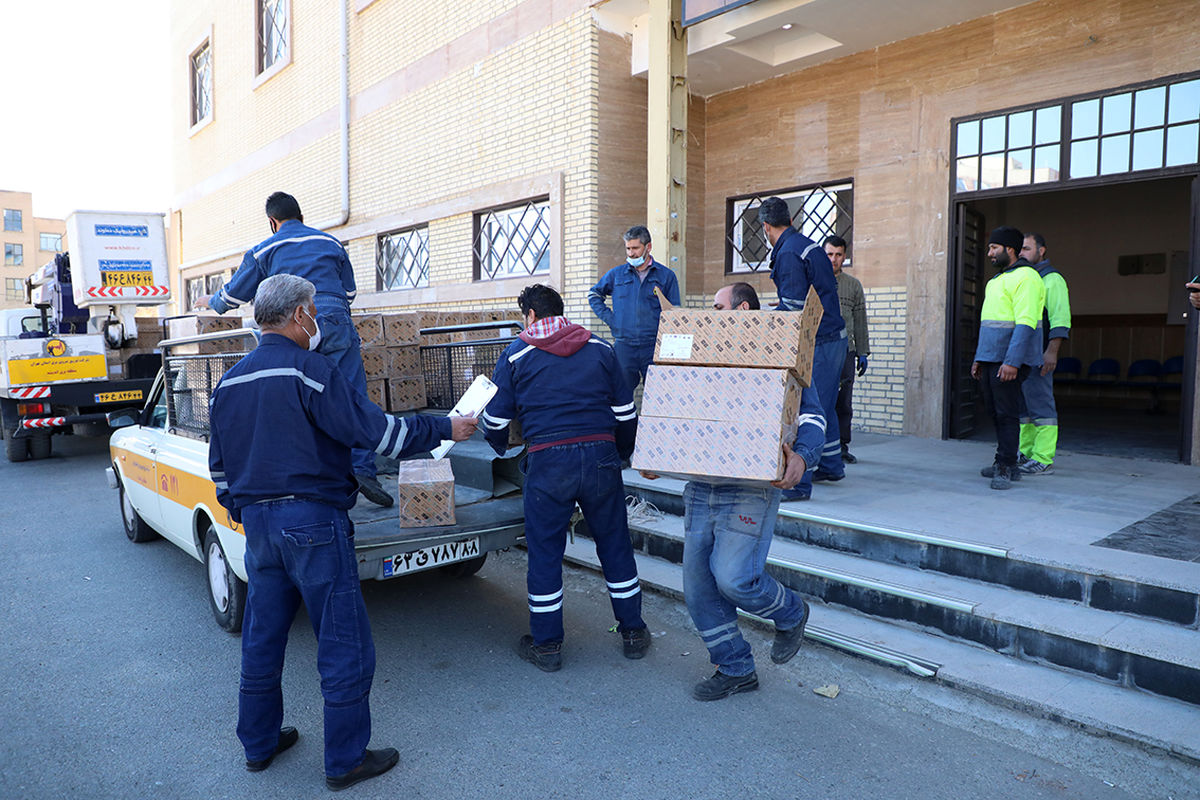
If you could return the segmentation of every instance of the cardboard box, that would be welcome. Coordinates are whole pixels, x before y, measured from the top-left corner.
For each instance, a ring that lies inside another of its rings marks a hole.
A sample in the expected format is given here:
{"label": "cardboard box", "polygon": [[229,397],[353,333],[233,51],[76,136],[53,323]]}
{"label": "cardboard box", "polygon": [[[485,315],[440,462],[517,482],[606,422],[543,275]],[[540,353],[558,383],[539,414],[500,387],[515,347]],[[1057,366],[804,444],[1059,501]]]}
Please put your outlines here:
{"label": "cardboard box", "polygon": [[[243,319],[238,315],[222,316],[211,314],[205,314],[177,318],[169,320],[168,325],[169,338],[175,339],[217,332],[238,330],[243,327]],[[175,354],[193,354],[208,355],[221,353],[242,352],[252,348],[246,339],[238,337],[231,337],[223,340],[199,343],[191,346],[182,346],[173,350]]]}
{"label": "cardboard box", "polygon": [[422,315],[417,312],[403,312],[399,313],[391,313],[383,315],[384,339],[384,344],[388,346],[415,345],[420,342],[420,330],[422,326]]}
{"label": "cardboard box", "polygon": [[395,412],[413,410],[425,408],[427,404],[426,397],[426,388],[423,376],[418,375],[395,378],[388,378],[387,385],[388,411]]}
{"label": "cardboard box", "polygon": [[362,347],[361,354],[365,374],[368,381],[381,379],[386,380],[389,376],[388,370],[389,358],[387,349],[383,347]]}
{"label": "cardboard box", "polygon": [[790,370],[654,365],[648,371],[632,464],[633,468],[684,479],[723,479],[763,486],[782,477],[785,465],[781,444],[794,440],[802,387]]}
{"label": "cardboard box", "polygon": [[387,383],[386,379],[372,379],[366,381],[366,385],[368,398],[382,409],[388,409],[387,392]]}
{"label": "cardboard box", "polygon": [[792,369],[802,386],[810,386],[814,339],[824,310],[815,289],[810,288],[803,312],[698,310],[664,306],[660,319],[654,355],[654,363],[759,368]]}
{"label": "cardboard box", "polygon": [[424,459],[399,462],[397,503],[401,528],[413,528],[452,525],[456,523],[455,508],[454,477],[450,461],[446,459]]}
{"label": "cardboard box", "polygon": [[387,347],[387,377],[404,377],[422,374],[422,366],[419,345],[406,345],[404,346]]}
{"label": "cardboard box", "polygon": [[352,316],[353,322],[360,339],[362,348],[384,346],[384,323],[382,314],[357,314]]}

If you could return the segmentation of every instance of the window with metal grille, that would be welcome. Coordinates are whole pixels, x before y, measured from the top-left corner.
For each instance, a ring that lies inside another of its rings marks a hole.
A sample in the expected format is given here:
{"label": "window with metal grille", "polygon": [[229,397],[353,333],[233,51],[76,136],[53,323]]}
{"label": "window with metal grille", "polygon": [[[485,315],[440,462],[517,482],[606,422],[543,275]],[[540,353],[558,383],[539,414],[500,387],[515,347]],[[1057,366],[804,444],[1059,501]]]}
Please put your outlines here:
{"label": "window with metal grille", "polygon": [[215,294],[226,284],[226,276],[222,273],[215,273],[205,276],[205,293],[211,295]]}
{"label": "window with metal grille", "polygon": [[381,235],[377,238],[376,259],[376,289],[381,291],[428,287],[429,283],[428,225],[424,225]]}
{"label": "window with metal grille", "polygon": [[185,311],[191,311],[196,309],[196,302],[205,292],[205,277],[197,277],[186,280],[186,306]]}
{"label": "window with metal grille", "polygon": [[1195,74],[1158,83],[1070,98],[1038,107],[962,120],[954,124],[955,192],[963,193],[1068,180],[1089,179],[1126,173],[1189,166],[1200,160],[1200,79]]}
{"label": "window with metal grille", "polygon": [[191,89],[191,124],[195,126],[211,118],[213,110],[213,91],[211,50],[209,42],[205,41],[190,57]]}
{"label": "window with metal grille", "polygon": [[262,74],[277,65],[281,65],[287,61],[290,44],[290,12],[288,0],[257,0],[257,74]]}
{"label": "window with metal grille", "polygon": [[22,231],[22,210],[4,209],[4,230],[18,232]]}
{"label": "window with metal grille", "polygon": [[5,278],[5,294],[6,300],[24,300],[24,284],[23,280],[15,278]]}
{"label": "window with metal grille", "polygon": [[4,243],[4,262],[5,266],[23,266],[23,244]]}
{"label": "window with metal grille", "polygon": [[851,242],[853,225],[853,182],[808,186],[727,199],[726,273],[754,272],[769,269],[769,245],[758,217],[758,210],[764,199],[775,195],[787,203],[792,219],[792,225],[808,238],[820,244],[827,236],[837,235]]}
{"label": "window with metal grille", "polygon": [[549,272],[550,268],[550,206],[548,196],[484,212],[477,212],[474,217],[474,271],[476,280],[492,280],[516,276],[530,276]]}
{"label": "window with metal grille", "polygon": [[62,234],[40,233],[40,249],[46,251],[59,252],[62,248]]}

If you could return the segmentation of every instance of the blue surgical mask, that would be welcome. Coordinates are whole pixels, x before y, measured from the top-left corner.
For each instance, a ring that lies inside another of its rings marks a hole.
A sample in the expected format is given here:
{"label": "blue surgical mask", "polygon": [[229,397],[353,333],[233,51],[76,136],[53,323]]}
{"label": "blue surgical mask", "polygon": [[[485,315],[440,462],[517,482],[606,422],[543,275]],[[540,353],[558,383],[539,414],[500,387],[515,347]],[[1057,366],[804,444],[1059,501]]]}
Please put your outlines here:
{"label": "blue surgical mask", "polygon": [[631,266],[635,268],[640,268],[646,261],[647,256],[643,255],[643,256],[636,258],[631,257],[627,258],[627,263]]}

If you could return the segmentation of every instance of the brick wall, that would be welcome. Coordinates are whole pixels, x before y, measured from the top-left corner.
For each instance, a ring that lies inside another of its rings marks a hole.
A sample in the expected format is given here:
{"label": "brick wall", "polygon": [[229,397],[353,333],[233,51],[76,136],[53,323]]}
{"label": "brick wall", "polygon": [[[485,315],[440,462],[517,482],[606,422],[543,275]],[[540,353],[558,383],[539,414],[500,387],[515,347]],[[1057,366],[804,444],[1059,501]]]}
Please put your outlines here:
{"label": "brick wall", "polygon": [[865,288],[871,350],[868,372],[864,375],[856,378],[853,399],[853,416],[852,427],[857,430],[885,433],[903,433],[906,390],[906,330],[907,292],[905,286]]}

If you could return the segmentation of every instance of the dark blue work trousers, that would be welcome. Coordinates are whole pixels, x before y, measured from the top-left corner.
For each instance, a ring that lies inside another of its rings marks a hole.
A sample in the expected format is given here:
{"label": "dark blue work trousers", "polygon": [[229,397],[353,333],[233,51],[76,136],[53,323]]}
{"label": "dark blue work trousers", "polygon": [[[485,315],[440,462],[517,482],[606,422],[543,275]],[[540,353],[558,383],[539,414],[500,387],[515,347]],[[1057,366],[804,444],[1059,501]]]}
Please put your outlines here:
{"label": "dark blue work trousers", "polygon": [[301,600],[306,606],[318,644],[318,662],[324,706],[325,766],[326,775],[343,775],[362,763],[371,732],[369,697],[375,666],[375,650],[360,587],[354,549],[353,526],[345,511],[320,503],[294,499],[257,503],[241,510],[246,534],[246,567],[248,575],[248,597],[243,626],[238,732],[247,760],[263,760],[274,754],[283,717],[281,678],[288,635]]}
{"label": "dark blue work trousers", "polygon": [[620,460],[613,442],[598,441],[556,446],[527,454],[523,468],[526,475],[524,490],[525,532],[528,557],[527,583],[531,632],[536,644],[560,642],[564,639],[562,564],[570,521],[578,502],[594,541],[620,632],[645,627],[641,614],[642,597],[628,527]]}
{"label": "dark blue work trousers", "polygon": [[[318,305],[317,319],[323,336],[317,351],[333,360],[339,371],[354,388],[366,395],[367,391],[365,373],[361,353],[361,342],[348,311],[339,308],[325,309]],[[352,453],[353,472],[373,478],[378,474],[373,450],[353,448]]]}
{"label": "dark blue work trousers", "polygon": [[635,392],[639,383],[644,381],[649,366],[653,361],[655,345],[655,340],[639,343],[631,343],[626,340],[617,339],[613,341],[614,351],[627,385],[631,392]]}
{"label": "dark blue work trousers", "polygon": [[817,390],[825,420],[825,440],[819,464],[811,464],[796,488],[803,492],[811,492],[814,473],[818,469],[826,475],[834,477],[844,476],[845,470],[841,457],[841,438],[838,419],[837,404],[839,384],[847,353],[847,340],[843,336],[815,344],[811,376],[813,388]]}

